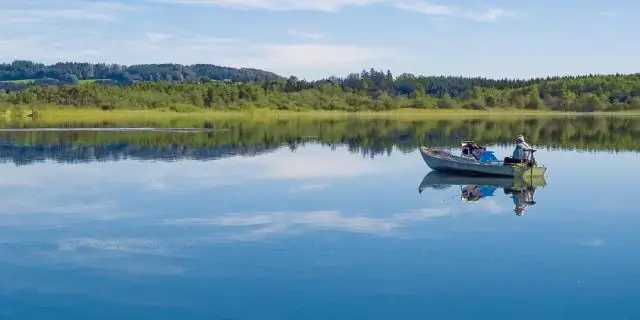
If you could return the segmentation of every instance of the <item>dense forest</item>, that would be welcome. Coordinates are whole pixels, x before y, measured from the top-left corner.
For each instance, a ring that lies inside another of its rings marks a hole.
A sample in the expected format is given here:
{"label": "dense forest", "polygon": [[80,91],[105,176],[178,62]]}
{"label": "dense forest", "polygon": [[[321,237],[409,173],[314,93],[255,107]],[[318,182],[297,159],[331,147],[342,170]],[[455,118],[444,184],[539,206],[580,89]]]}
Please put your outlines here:
{"label": "dense forest", "polygon": [[[235,69],[206,65],[181,66],[172,64],[131,66],[97,65],[77,63],[57,64],[52,67],[23,61],[0,65],[0,77],[11,80],[4,85],[25,85],[18,89],[6,88],[0,91],[0,107],[32,107],[50,105],[112,109],[124,108],[147,109],[164,109],[176,111],[191,111],[204,108],[219,110],[261,108],[288,110],[312,109],[357,111],[362,110],[388,110],[402,108],[435,109],[461,108],[483,110],[490,108],[514,108],[536,110],[579,111],[613,111],[640,110],[640,74],[593,75],[523,80],[419,76],[408,74],[393,76],[390,71],[369,70],[339,78],[335,77],[316,81],[301,80],[295,77],[282,78],[275,74],[253,69]],[[59,78],[73,78],[69,84],[36,84],[17,78],[34,77],[50,77],[54,75]],[[114,80],[113,84],[82,80],[100,78]]]}
{"label": "dense forest", "polygon": [[[340,120],[287,120],[252,122],[228,121],[204,122],[195,127],[213,129],[184,133],[138,131],[134,132],[78,131],[0,131],[0,161],[22,165],[48,160],[71,163],[95,161],[114,161],[128,159],[171,161],[181,159],[213,160],[231,156],[260,154],[281,147],[287,147],[293,150],[308,143],[318,143],[331,147],[345,146],[352,152],[368,157],[387,155],[394,151],[411,152],[421,145],[445,147],[457,147],[460,140],[472,138],[484,144],[506,146],[511,144],[515,135],[525,133],[527,140],[537,148],[555,148],[567,150],[628,151],[640,151],[640,118],[604,117],[567,117],[500,120],[416,121],[364,120],[360,119]],[[84,125],[88,127],[99,127],[100,123]]]}
{"label": "dense forest", "polygon": [[198,82],[215,80],[219,81],[246,82],[282,79],[279,75],[268,71],[246,68],[239,69],[208,64],[183,65],[177,64],[149,64],[128,66],[115,64],[100,64],[73,62],[61,62],[51,65],[47,65],[30,61],[22,61],[18,60],[11,63],[0,64],[0,89],[11,90],[17,90],[36,85],[76,84],[83,82],[96,82],[106,84],[126,85],[138,82],[153,81],[186,82]]}

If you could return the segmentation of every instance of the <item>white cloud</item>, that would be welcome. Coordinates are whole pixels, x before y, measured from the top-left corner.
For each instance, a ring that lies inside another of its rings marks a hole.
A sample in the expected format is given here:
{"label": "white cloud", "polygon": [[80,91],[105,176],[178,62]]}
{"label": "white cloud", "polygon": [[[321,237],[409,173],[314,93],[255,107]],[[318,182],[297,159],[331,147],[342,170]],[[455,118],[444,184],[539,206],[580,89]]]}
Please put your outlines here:
{"label": "white cloud", "polygon": [[301,30],[296,30],[292,29],[287,31],[288,34],[293,36],[300,37],[308,39],[317,40],[324,38],[324,34],[319,32],[312,32]]}
{"label": "white cloud", "polygon": [[515,16],[515,12],[501,8],[492,8],[482,11],[476,11],[454,6],[444,5],[427,2],[412,0],[403,0],[401,1],[396,1],[392,4],[401,10],[413,11],[436,17],[444,17],[465,19],[484,22],[492,22],[506,17]]}
{"label": "white cloud", "polygon": [[232,230],[227,234],[228,240],[243,240],[247,241],[258,240],[273,234],[294,234],[312,230],[328,229],[358,233],[379,234],[388,234],[392,230],[406,226],[410,222],[423,221],[446,216],[452,213],[451,209],[447,207],[442,208],[422,209],[393,215],[386,217],[369,217],[365,215],[346,215],[337,210],[327,210],[300,212],[272,212],[250,213],[233,213],[210,217],[166,219],[162,224],[174,226],[203,227],[214,227],[237,228],[243,230]]}
{"label": "white cloud", "polygon": [[355,70],[374,68],[381,68],[390,64],[397,64],[409,65],[418,60],[409,49],[402,54],[400,49],[395,49],[379,46],[347,45],[319,44],[269,44],[256,46],[255,47],[259,53],[252,57],[230,60],[227,65],[238,67],[249,66],[258,67],[277,72],[282,75],[295,75],[300,78],[315,79],[337,75],[341,76]]}
{"label": "white cloud", "polygon": [[369,65],[387,58],[392,58],[396,55],[385,48],[376,48],[354,45],[295,44],[291,45],[266,45],[261,47],[264,51],[264,56],[237,62],[234,64],[249,65],[260,65],[269,66],[274,69],[285,69],[289,68],[293,71],[308,68],[313,68],[354,69],[354,64],[365,64]]}
{"label": "white cloud", "polygon": [[21,24],[31,24],[41,22],[60,20],[87,20],[92,22],[101,21],[117,21],[123,12],[134,9],[134,7],[120,3],[87,1],[76,2],[72,1],[63,2],[42,0],[31,2],[15,2],[9,1],[0,12],[0,25]]}
{"label": "white cloud", "polygon": [[127,37],[66,29],[62,31],[58,30],[43,31],[36,36],[26,37],[18,35],[1,37],[0,60],[9,61],[16,59],[26,59],[49,63],[64,61],[112,62],[124,64],[155,63],[212,63],[234,67],[249,67],[269,70],[285,75],[293,74],[305,78],[321,78],[379,65],[388,65],[390,60],[407,64],[411,64],[412,54],[405,52],[401,54],[401,48],[394,50],[383,47],[341,44],[269,43],[254,42],[210,35],[188,34],[175,34],[159,31],[146,32],[140,35],[131,35]]}
{"label": "white cloud", "polygon": [[513,12],[500,8],[492,8],[485,11],[476,11],[458,7],[416,0],[150,0],[152,1],[177,4],[192,5],[213,5],[236,9],[250,9],[276,11],[310,11],[335,12],[346,7],[361,7],[376,4],[383,4],[392,6],[400,9],[424,13],[428,15],[461,18],[479,21],[495,21],[507,16],[513,15]]}
{"label": "white cloud", "polygon": [[[307,79],[316,79],[336,75],[341,76],[355,70],[374,68],[387,68],[392,64],[397,72],[411,72],[417,63],[424,63],[429,57],[401,46],[374,45],[370,43],[317,43],[326,36],[319,30],[305,30],[294,25],[287,33],[300,39],[272,41],[260,41],[231,38],[203,31],[183,30],[158,26],[154,31],[133,27],[125,34],[110,30],[100,24],[137,20],[136,14],[149,14],[150,10],[168,10],[158,2],[209,5],[266,10],[304,10],[334,12],[347,7],[361,7],[376,4],[399,7],[408,10],[417,8],[436,17],[459,17],[483,21],[494,21],[506,15],[503,9],[495,9],[483,12],[464,11],[448,6],[401,2],[394,0],[329,0],[325,1],[261,0],[240,1],[236,0],[146,0],[147,5],[89,1],[66,2],[59,0],[39,0],[24,2],[11,0],[0,10],[0,26],[20,26],[20,29],[6,27],[0,31],[0,60],[5,61],[24,59],[48,63],[63,61],[81,61],[129,64],[152,63],[211,63],[234,67],[248,67],[269,70],[286,76],[293,75]],[[87,27],[67,27],[64,22],[75,22]],[[32,35],[25,38],[25,30]]]}
{"label": "white cloud", "polygon": [[384,1],[385,0],[155,0],[159,2],[192,5],[213,5],[230,8],[239,9],[254,9],[274,11],[313,11],[334,12],[346,7],[361,7]]}
{"label": "white cloud", "polygon": [[449,7],[445,5],[438,5],[429,3],[412,1],[411,2],[407,1],[408,2],[400,2],[395,4],[398,8],[406,10],[414,11],[430,15],[448,16],[454,14],[454,11]]}

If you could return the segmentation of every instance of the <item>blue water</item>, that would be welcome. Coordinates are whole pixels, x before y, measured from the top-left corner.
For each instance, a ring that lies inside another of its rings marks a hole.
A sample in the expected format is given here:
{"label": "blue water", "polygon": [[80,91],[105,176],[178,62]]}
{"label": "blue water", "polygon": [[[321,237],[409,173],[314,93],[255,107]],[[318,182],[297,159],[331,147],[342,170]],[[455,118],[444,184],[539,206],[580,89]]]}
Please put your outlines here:
{"label": "blue water", "polygon": [[[148,161],[128,160],[66,164],[51,160],[22,166],[6,163],[0,165],[0,313],[1,319],[493,319],[638,319],[640,286],[638,183],[639,176],[627,165],[640,160],[636,153],[580,152],[541,149],[537,154],[538,161],[549,166],[545,186],[535,189],[535,205],[528,206],[521,217],[514,213],[514,200],[499,187],[492,196],[473,202],[462,202],[460,185],[417,192],[422,179],[430,171],[417,152],[368,157],[347,150],[310,144],[293,151],[287,148],[252,157],[232,157],[211,161]],[[500,159],[511,150],[492,146]]]}

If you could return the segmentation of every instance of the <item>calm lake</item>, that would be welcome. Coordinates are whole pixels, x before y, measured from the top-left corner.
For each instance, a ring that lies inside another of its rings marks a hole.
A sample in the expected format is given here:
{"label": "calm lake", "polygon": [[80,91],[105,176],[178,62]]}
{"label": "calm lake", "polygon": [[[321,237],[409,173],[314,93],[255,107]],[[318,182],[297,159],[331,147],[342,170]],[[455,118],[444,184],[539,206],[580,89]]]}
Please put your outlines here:
{"label": "calm lake", "polygon": [[[637,319],[640,315],[640,238],[637,199],[640,174],[628,165],[640,162],[640,118],[583,118],[434,121],[417,122],[376,120],[246,122],[230,121],[195,124],[168,123],[164,126],[198,128],[207,130],[32,130],[38,123],[12,124],[0,132],[0,318],[5,319],[256,319]],[[501,158],[512,152],[511,140],[519,133],[538,149],[536,159],[549,168],[545,180],[527,189],[524,210],[517,214],[514,210],[524,199],[501,181],[466,178],[449,181],[431,174],[416,148],[422,145],[458,150],[460,139],[473,139],[485,144]],[[59,127],[117,127],[121,124],[68,124]],[[483,196],[461,197],[477,189]],[[160,124],[138,123],[125,126],[142,127]]]}

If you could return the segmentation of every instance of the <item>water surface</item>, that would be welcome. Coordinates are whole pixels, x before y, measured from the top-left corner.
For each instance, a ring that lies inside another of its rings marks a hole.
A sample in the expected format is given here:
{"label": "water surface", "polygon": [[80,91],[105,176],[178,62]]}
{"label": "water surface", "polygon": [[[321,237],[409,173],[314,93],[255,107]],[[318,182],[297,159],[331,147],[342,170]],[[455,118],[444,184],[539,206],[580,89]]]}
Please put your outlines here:
{"label": "water surface", "polygon": [[225,134],[217,132],[0,132],[0,188],[2,205],[0,209],[0,311],[5,319],[572,319],[631,319],[639,316],[640,260],[632,253],[638,251],[637,178],[624,164],[638,163],[634,126],[627,130],[589,119],[557,134],[551,121],[543,124],[534,136],[538,146],[537,159],[549,167],[545,184],[532,190],[535,203],[516,216],[514,197],[498,185],[491,196],[474,201],[461,201],[462,189],[475,181],[445,188],[420,187],[429,170],[414,147],[423,143],[454,148],[477,127],[508,128],[483,131],[475,136],[502,157],[511,151],[510,137],[531,128],[530,124],[478,122],[400,124],[392,122],[370,125],[368,134],[354,134],[369,124],[347,131],[340,123],[264,128],[257,125],[233,124]]}

